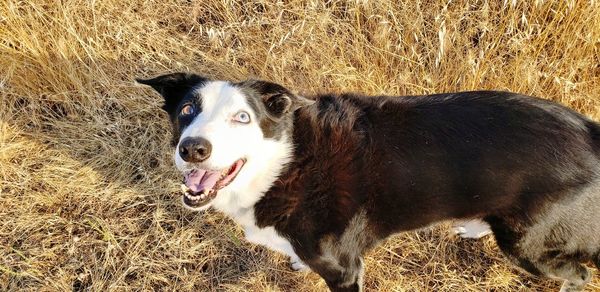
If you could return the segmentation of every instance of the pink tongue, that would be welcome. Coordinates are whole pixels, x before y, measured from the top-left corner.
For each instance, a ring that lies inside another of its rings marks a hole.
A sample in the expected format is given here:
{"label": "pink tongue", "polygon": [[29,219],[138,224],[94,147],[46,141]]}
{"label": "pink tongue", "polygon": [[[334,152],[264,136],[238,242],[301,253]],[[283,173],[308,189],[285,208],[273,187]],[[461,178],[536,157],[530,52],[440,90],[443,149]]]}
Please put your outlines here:
{"label": "pink tongue", "polygon": [[195,193],[199,193],[205,191],[203,190],[208,190],[213,189],[220,177],[220,172],[214,171],[199,170],[195,170],[185,176],[185,183],[187,187],[191,189]]}

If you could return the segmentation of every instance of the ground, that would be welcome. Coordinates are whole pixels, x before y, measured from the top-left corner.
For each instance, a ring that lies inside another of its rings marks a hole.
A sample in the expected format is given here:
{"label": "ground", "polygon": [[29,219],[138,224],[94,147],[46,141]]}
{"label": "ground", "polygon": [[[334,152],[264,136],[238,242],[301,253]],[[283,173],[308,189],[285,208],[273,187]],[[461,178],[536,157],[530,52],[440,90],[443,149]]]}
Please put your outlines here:
{"label": "ground", "polygon": [[[507,90],[554,100],[575,109],[596,120],[600,120],[600,6],[598,1],[336,1],[237,1],[196,0],[97,1],[5,0],[0,5],[0,290],[24,291],[192,290],[263,291],[322,291],[326,284],[314,273],[293,273],[282,256],[245,242],[240,228],[217,212],[191,213],[180,207],[178,191],[181,177],[175,172],[171,158],[170,129],[166,115],[159,110],[161,99],[154,91],[134,83],[134,77],[150,77],[164,72],[193,71],[214,78],[238,80],[253,77],[276,81],[300,93],[331,91],[357,91],[374,94],[405,95],[481,89]],[[367,254],[365,283],[367,291],[503,291],[558,290],[558,281],[532,278],[512,266],[501,256],[492,237],[481,240],[462,240],[450,234],[447,223],[437,227],[395,236]],[[600,277],[596,275],[588,290],[600,289]]]}

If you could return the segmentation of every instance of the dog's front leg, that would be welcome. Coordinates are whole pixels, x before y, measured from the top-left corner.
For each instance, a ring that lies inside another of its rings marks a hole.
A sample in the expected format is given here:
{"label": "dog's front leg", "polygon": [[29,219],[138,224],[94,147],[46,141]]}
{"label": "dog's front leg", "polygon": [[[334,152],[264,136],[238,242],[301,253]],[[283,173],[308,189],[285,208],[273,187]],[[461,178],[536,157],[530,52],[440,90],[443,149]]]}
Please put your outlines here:
{"label": "dog's front leg", "polygon": [[307,259],[305,261],[313,271],[319,274],[325,281],[331,291],[338,292],[355,292],[362,291],[362,285],[364,270],[363,258],[359,256],[352,257],[348,254],[342,254],[338,257],[328,253],[325,253],[313,259]]}
{"label": "dog's front leg", "polygon": [[[337,235],[332,233],[324,235],[319,238],[311,238],[310,235],[302,234],[296,238],[300,240],[291,240],[297,245],[295,249],[302,260],[314,271],[323,277],[329,287],[333,291],[362,291],[362,287],[364,271],[363,254],[378,241],[371,231],[372,229],[368,227],[368,221],[365,213],[361,211],[355,214],[353,218],[349,221],[341,235]],[[300,245],[302,238],[305,242]]]}
{"label": "dog's front leg", "polygon": [[284,254],[289,256],[291,268],[295,271],[302,271],[308,268],[306,266],[295,252],[292,246],[288,240],[277,233],[273,227],[259,228],[254,225],[248,225],[244,227],[246,239],[250,242],[268,247],[270,249]]}

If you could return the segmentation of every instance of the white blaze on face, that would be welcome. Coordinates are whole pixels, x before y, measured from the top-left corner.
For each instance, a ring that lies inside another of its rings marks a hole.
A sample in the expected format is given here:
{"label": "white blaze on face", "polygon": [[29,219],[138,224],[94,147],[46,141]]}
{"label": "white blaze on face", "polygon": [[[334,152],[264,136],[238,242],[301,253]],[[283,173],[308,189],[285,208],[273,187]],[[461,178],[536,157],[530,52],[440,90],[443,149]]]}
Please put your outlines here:
{"label": "white blaze on face", "polygon": [[[249,207],[258,200],[271,185],[279,173],[283,165],[288,161],[291,151],[291,147],[285,138],[280,141],[265,138],[258,123],[258,117],[248,103],[245,95],[239,89],[224,81],[212,81],[197,89],[196,94],[200,97],[202,109],[192,122],[182,133],[179,142],[188,137],[201,137],[211,142],[212,148],[210,157],[199,165],[204,169],[222,170],[230,168],[238,159],[245,159],[246,163],[232,182],[218,192],[217,196],[210,204],[198,209],[203,210],[212,205],[227,213],[235,212],[236,207]],[[183,172],[194,167],[182,160],[176,146],[175,155],[175,162],[178,169]],[[242,110],[250,115],[250,122],[246,124],[235,121],[234,117]]]}
{"label": "white blaze on face", "polygon": [[[202,110],[182,133],[180,141],[188,137],[201,137],[208,140],[212,146],[212,151],[208,160],[203,163],[204,168],[219,170],[229,168],[237,159],[245,158],[245,147],[255,147],[262,140],[263,134],[258,125],[254,122],[256,118],[245,97],[240,90],[223,81],[213,81],[196,90],[201,99]],[[242,111],[248,112],[252,121],[248,124],[244,124],[234,121],[235,115]],[[184,169],[184,162],[176,152],[176,164],[179,169]]]}

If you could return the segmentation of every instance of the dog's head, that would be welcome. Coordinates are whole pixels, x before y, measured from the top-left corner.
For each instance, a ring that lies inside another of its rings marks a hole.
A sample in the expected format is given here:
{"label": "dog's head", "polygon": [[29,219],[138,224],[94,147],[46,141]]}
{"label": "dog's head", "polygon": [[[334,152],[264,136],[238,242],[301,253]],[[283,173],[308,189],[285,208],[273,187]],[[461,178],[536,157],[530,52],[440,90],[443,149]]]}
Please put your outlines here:
{"label": "dog's head", "polygon": [[136,79],[139,83],[150,85],[164,97],[164,110],[168,113],[173,126],[175,152],[174,157],[177,168],[183,173],[185,185],[182,199],[184,206],[196,210],[202,210],[215,206],[224,211],[234,205],[240,207],[251,207],[272,184],[291,155],[291,145],[289,138],[292,127],[293,114],[295,110],[312,102],[291,92],[282,86],[271,82],[252,80],[235,83],[224,81],[215,81],[198,75],[185,73],[173,73],[150,79]]}

